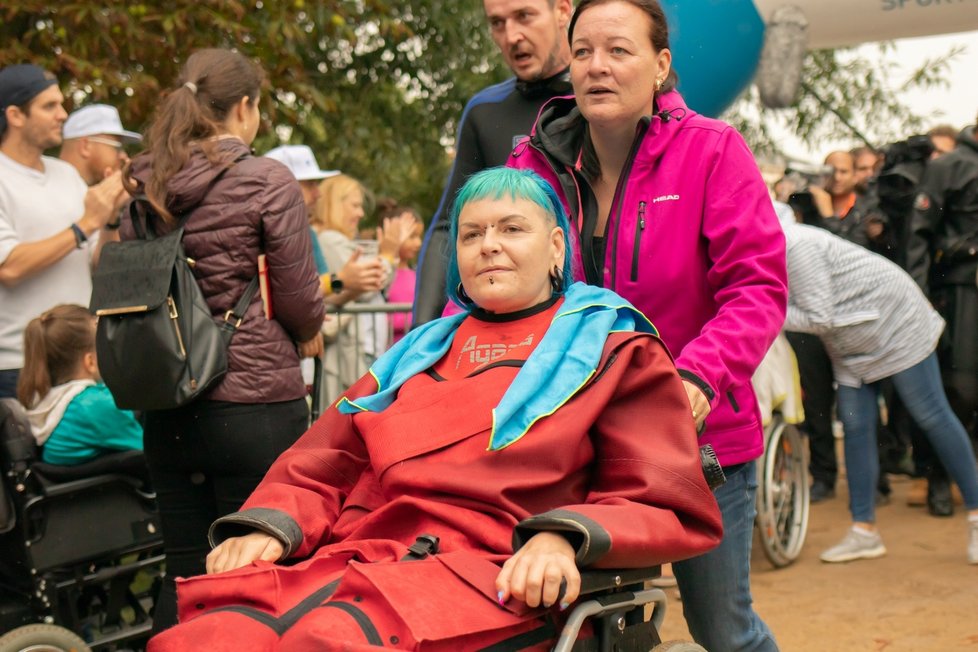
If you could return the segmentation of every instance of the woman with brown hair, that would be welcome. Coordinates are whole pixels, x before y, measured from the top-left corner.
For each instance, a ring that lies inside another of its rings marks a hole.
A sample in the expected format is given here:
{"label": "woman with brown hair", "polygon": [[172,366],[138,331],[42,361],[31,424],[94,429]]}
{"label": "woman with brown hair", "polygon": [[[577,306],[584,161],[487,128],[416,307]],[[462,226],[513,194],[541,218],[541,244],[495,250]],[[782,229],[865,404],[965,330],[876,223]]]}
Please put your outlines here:
{"label": "woman with brown hair", "polygon": [[[209,48],[190,55],[173,90],[163,100],[148,131],[146,151],[134,159],[124,175],[131,194],[144,193],[162,217],[147,219],[156,233],[166,233],[183,221],[185,253],[195,261],[193,271],[215,319],[220,319],[238,300],[258,271],[258,255],[265,254],[275,317],[266,319],[260,296],[255,295],[228,350],[228,373],[201,399],[176,409],[145,413],[145,449],[160,508],[168,572],[154,614],[154,630],[160,631],[176,623],[174,578],[202,574],[208,549],[206,531],[213,519],[237,510],[278,455],[300,436],[309,421],[305,387],[298,359],[322,353],[320,330],[324,312],[300,187],[289,170],[276,160],[251,155],[250,146],[261,123],[258,102],[263,76],[260,68],[239,53]],[[126,220],[120,233],[123,240],[136,237],[132,224]]]}
{"label": "woman with brown hair", "polygon": [[784,237],[753,156],[740,135],[731,126],[695,113],[676,90],[666,17],[659,0],[580,0],[569,25],[573,98],[554,98],[543,108],[529,139],[518,145],[507,164],[538,171],[559,190],[576,227],[576,276],[619,293],[656,322],[683,378],[691,415],[701,432],[700,443],[713,445],[728,481],[715,491],[724,519],[724,539],[717,550],[672,566],[684,600],[684,614],[695,641],[712,652],[774,651],[778,648],[768,628],[753,610],[749,578],[756,486],[755,461],[763,452],[763,429],[751,377],[783,325],[787,299]]}

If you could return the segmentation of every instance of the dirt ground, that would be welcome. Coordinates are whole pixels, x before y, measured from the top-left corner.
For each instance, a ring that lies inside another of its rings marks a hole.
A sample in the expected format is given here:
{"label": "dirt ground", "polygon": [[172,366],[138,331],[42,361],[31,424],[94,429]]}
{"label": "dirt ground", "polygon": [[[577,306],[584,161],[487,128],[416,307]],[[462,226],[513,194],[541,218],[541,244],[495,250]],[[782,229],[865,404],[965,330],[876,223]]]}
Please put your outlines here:
{"label": "dirt ground", "polygon": [[[752,564],[752,584],[756,610],[772,629],[783,652],[845,651],[850,652],[978,652],[978,565],[968,565],[966,554],[966,522],[963,509],[958,507],[953,518],[936,518],[928,515],[925,508],[908,508],[905,498],[911,480],[894,476],[892,503],[877,510],[877,519],[888,553],[884,558],[841,564],[824,564],[818,560],[819,553],[842,538],[848,523],[847,496],[844,479],[839,481],[836,498],[812,506],[807,539],[800,558],[790,567],[774,570],[755,542]],[[671,598],[662,632],[663,640],[689,639],[676,589],[666,589]]]}

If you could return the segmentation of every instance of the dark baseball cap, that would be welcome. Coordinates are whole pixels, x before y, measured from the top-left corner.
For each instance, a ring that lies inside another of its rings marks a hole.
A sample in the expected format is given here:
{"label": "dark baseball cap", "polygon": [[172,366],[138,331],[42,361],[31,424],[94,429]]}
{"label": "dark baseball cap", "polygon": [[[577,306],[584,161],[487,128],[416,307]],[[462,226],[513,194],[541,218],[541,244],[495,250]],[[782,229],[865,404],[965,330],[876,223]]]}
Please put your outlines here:
{"label": "dark baseball cap", "polygon": [[3,68],[0,72],[0,135],[6,130],[6,109],[10,106],[20,106],[30,101],[40,93],[57,82],[55,77],[40,67],[32,64],[17,64]]}

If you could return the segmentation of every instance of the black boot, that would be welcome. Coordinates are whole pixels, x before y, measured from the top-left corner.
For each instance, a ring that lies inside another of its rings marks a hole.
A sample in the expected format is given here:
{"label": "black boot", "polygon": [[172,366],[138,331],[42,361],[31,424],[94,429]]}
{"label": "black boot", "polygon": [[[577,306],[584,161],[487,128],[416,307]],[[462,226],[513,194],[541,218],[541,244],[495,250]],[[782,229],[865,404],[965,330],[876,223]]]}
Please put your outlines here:
{"label": "black boot", "polygon": [[953,515],[954,509],[950,486],[947,478],[931,476],[928,480],[927,505],[929,513],[934,516],[941,517],[948,517]]}

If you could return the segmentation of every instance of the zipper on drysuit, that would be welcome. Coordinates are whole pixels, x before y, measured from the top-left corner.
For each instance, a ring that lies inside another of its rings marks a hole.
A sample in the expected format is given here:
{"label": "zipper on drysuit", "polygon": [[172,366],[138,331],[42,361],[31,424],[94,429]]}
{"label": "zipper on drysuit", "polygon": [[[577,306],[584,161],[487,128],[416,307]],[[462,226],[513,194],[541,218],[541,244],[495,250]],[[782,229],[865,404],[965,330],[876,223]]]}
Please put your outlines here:
{"label": "zipper on drysuit", "polygon": [[635,232],[633,242],[633,252],[630,279],[633,283],[638,280],[638,274],[640,247],[643,233],[646,227],[646,201],[640,201],[639,206]]}
{"label": "zipper on drysuit", "polygon": [[384,642],[379,633],[376,627],[368,615],[360,608],[346,601],[330,601],[321,605],[320,608],[333,608],[344,612],[354,619],[361,630],[368,644],[374,646],[383,646]]}

